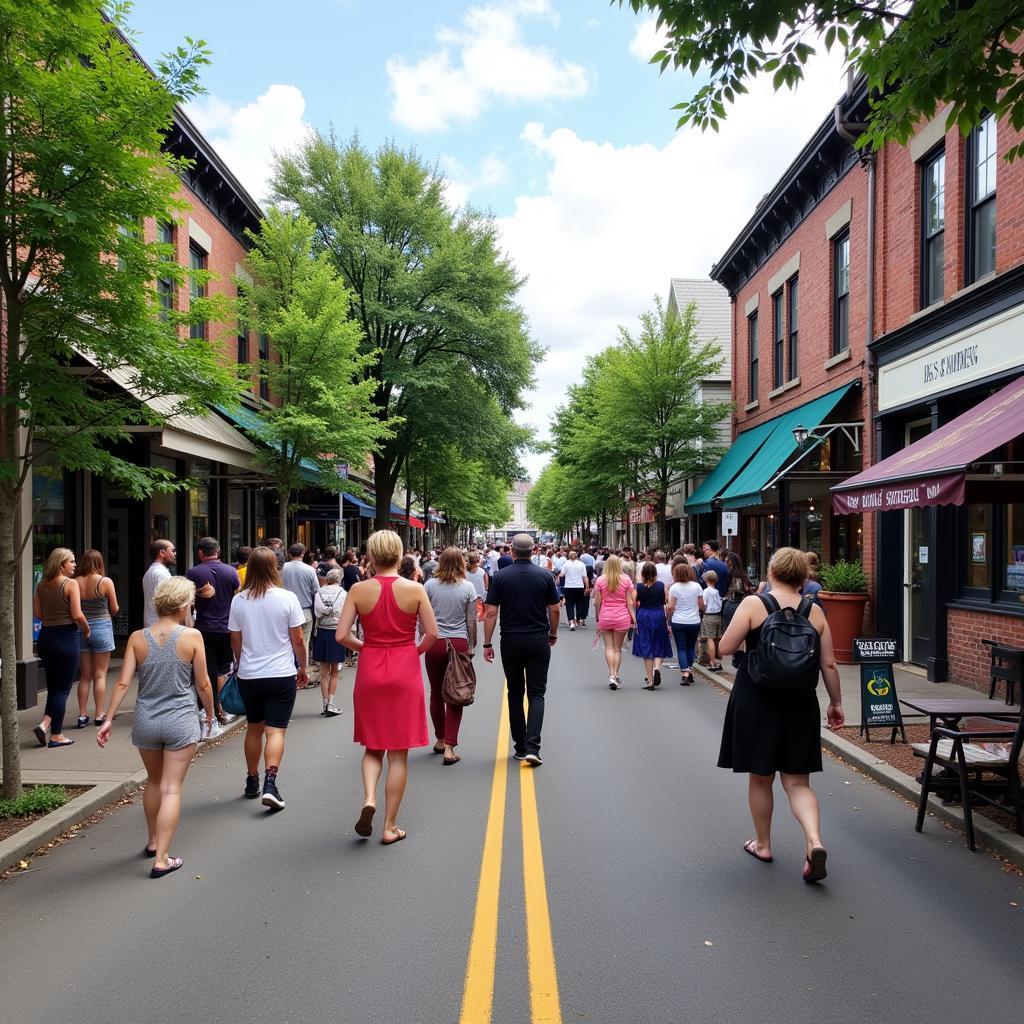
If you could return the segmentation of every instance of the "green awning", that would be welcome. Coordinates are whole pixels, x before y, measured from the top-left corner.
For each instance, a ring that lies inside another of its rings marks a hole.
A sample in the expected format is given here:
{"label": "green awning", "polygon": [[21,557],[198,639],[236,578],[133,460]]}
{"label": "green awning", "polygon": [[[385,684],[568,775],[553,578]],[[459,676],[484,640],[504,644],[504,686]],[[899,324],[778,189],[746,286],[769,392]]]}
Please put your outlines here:
{"label": "green awning", "polygon": [[[248,434],[250,438],[266,445],[264,426],[261,417],[253,410],[241,405],[231,408],[217,404],[216,409]],[[303,479],[310,483],[317,484],[321,479],[319,467],[309,460],[302,459],[299,466],[299,472]]]}
{"label": "green awning", "polygon": [[698,514],[712,511],[714,499],[723,492],[757,452],[774,429],[774,421],[769,421],[748,431],[741,433],[727,450],[718,463],[690,497],[685,500],[684,509],[686,514]]}
{"label": "green awning", "polygon": [[720,495],[721,507],[731,509],[761,504],[764,489],[798,447],[792,433],[794,427],[801,424],[812,432],[826,420],[839,403],[858,382],[852,382],[821,397],[774,418],[762,426],[773,428],[753,457]]}

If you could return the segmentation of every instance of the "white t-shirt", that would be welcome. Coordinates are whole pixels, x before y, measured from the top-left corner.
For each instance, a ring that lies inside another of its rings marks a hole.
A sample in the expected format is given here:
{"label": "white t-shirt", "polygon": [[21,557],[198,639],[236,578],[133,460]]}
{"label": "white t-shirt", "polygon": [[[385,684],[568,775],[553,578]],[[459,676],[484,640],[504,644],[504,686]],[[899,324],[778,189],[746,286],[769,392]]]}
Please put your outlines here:
{"label": "white t-shirt", "polygon": [[304,625],[305,617],[297,597],[289,590],[278,587],[270,587],[262,598],[252,599],[244,591],[233,598],[230,610],[228,627],[231,632],[239,631],[242,635],[242,650],[238,672],[241,679],[273,678],[294,675],[296,671],[295,659],[289,633],[290,628]]}
{"label": "white t-shirt", "polygon": [[669,590],[669,600],[675,599],[675,609],[672,615],[672,622],[679,624],[697,624],[701,621],[698,600],[702,595],[702,589],[699,583],[693,582],[686,583],[674,583]]}
{"label": "white t-shirt", "polygon": [[722,598],[716,587],[709,586],[703,590],[703,596],[706,614],[719,614],[722,610]]}
{"label": "white t-shirt", "polygon": [[155,608],[154,597],[156,589],[165,580],[171,577],[170,571],[163,563],[153,562],[143,576],[142,584],[144,599],[144,614],[143,623],[144,627],[149,627],[155,624],[159,618]]}
{"label": "white t-shirt", "polygon": [[564,556],[554,555],[552,559],[554,571],[556,574],[561,575],[564,566],[568,560]]}
{"label": "white t-shirt", "polygon": [[657,574],[657,579],[663,583],[667,589],[671,587],[673,582],[672,573],[672,567],[666,563],[656,563],[655,566]]}
{"label": "white t-shirt", "polygon": [[567,559],[562,568],[564,576],[564,589],[582,589],[586,587],[587,573],[587,567],[585,563],[578,559]]}

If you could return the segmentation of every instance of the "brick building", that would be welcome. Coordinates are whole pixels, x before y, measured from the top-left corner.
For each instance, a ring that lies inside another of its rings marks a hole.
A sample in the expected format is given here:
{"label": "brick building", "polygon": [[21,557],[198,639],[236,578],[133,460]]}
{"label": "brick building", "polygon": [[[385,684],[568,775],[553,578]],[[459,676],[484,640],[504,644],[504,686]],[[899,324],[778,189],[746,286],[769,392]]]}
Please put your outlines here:
{"label": "brick building", "polygon": [[867,113],[863,81],[852,84],[711,272],[732,297],[734,445],[689,502],[740,512],[739,550],[756,575],[762,575],[771,550],[786,543],[818,551],[824,560],[860,558],[873,582],[867,629],[899,640],[905,660],[920,665],[932,680],[950,678],[988,689],[986,639],[1024,644],[1024,163],[1006,164],[1000,157],[1021,135],[990,118],[967,138],[945,130],[945,111],[919,129],[906,146],[892,144],[865,158],[852,147]]}

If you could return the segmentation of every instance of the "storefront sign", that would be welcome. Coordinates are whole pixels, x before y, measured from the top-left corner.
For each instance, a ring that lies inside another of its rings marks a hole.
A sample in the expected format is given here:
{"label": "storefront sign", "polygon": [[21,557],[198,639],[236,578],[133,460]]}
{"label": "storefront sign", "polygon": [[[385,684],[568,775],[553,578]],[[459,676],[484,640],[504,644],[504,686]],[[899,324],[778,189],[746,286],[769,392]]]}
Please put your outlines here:
{"label": "storefront sign", "polygon": [[879,411],[912,403],[926,397],[1024,365],[1020,339],[1024,329],[1024,306],[1019,306],[927,347],[923,350],[879,368],[878,399]]}
{"label": "storefront sign", "polygon": [[655,522],[655,511],[653,505],[637,505],[629,508],[629,523],[633,525],[651,523]]}
{"label": "storefront sign", "polygon": [[935,479],[909,483],[900,483],[880,486],[866,490],[848,493],[837,491],[832,494],[833,511],[839,514],[854,514],[948,504],[963,504],[965,495],[965,478],[961,473]]}
{"label": "storefront sign", "polygon": [[853,658],[860,663],[861,720],[860,733],[870,742],[870,728],[891,727],[890,743],[894,743],[897,731],[901,732],[903,743],[907,741],[896,689],[892,664],[898,656],[897,642],[891,639],[879,638],[855,638],[853,642]]}
{"label": "storefront sign", "polygon": [[734,536],[738,534],[738,527],[739,513],[732,511],[726,511],[721,514],[722,524],[722,536]]}

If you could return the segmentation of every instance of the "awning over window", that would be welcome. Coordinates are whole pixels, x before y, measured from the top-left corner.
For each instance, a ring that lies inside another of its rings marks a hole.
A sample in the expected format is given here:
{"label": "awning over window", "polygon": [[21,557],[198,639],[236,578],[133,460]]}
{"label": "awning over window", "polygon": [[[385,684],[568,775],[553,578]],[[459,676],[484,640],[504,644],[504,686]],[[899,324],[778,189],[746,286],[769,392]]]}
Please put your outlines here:
{"label": "awning over window", "polygon": [[977,406],[906,448],[832,488],[832,507],[837,514],[847,514],[949,504],[964,504],[966,467],[1024,433],[1024,376],[986,399]]}
{"label": "awning over window", "polygon": [[343,492],[343,498],[345,503],[354,507],[360,517],[370,518],[374,518],[375,514],[375,509],[370,505],[364,502],[347,492]]}
{"label": "awning over window", "polygon": [[812,432],[825,422],[835,408],[856,384],[852,382],[821,397],[796,408],[769,421],[775,427],[755,456],[721,495],[722,508],[739,508],[763,503],[762,492],[783,466],[784,462],[797,451],[798,446],[792,430],[800,424]]}
{"label": "awning over window", "polygon": [[[266,444],[264,423],[258,413],[242,405],[234,407],[216,406],[219,412],[244,430],[249,436]],[[303,459],[299,465],[300,476],[309,483],[315,484],[319,483],[321,475],[319,469],[316,464],[309,460]]]}
{"label": "awning over window", "polygon": [[743,469],[764,443],[774,428],[774,421],[769,421],[739,435],[724,454],[719,462],[684,504],[685,513],[690,515],[704,513],[712,511],[714,499],[725,490],[732,481]]}

